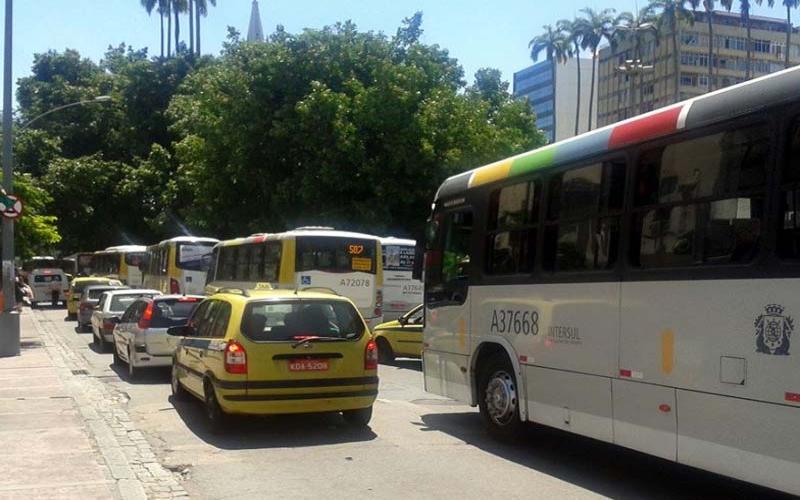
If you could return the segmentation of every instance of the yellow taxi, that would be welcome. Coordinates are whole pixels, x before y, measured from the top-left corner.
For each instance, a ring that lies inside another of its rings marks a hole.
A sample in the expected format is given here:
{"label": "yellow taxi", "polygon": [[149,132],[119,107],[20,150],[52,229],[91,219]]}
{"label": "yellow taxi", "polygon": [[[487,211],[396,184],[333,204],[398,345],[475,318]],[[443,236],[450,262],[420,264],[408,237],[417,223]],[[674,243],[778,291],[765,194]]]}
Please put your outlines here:
{"label": "yellow taxi", "polygon": [[115,279],[100,277],[83,277],[73,279],[68,292],[67,303],[68,319],[76,319],[80,300],[83,292],[87,287],[98,285],[121,286],[122,284],[119,280]]}
{"label": "yellow taxi", "polygon": [[246,290],[222,289],[198,305],[186,325],[169,328],[168,334],[178,338],[173,356],[171,381],[173,395],[177,400],[191,394],[204,402],[212,430],[221,430],[227,414],[277,414],[323,412],[341,412],[346,423],[365,427],[371,418],[373,405],[378,391],[378,348],[358,310],[350,300],[334,293],[284,290]]}
{"label": "yellow taxi", "polygon": [[419,305],[401,316],[397,320],[383,323],[375,327],[373,331],[379,351],[379,361],[383,363],[391,362],[397,357],[422,357],[423,306]]}

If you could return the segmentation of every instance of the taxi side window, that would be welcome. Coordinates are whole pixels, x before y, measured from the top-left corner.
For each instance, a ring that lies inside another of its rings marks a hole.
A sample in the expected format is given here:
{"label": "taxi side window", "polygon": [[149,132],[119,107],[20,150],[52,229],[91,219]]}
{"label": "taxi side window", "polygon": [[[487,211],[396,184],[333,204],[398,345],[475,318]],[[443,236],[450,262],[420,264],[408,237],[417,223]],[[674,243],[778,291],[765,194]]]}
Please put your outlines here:
{"label": "taxi side window", "polygon": [[195,328],[195,334],[199,337],[208,337],[212,336],[212,329],[217,310],[220,302],[216,300],[210,300],[200,305],[200,307],[206,306],[202,310],[198,309],[197,313],[193,319],[192,324]]}
{"label": "taxi side window", "polygon": [[219,302],[215,309],[213,325],[208,336],[218,338],[224,338],[227,330],[231,314],[231,305],[225,302]]}

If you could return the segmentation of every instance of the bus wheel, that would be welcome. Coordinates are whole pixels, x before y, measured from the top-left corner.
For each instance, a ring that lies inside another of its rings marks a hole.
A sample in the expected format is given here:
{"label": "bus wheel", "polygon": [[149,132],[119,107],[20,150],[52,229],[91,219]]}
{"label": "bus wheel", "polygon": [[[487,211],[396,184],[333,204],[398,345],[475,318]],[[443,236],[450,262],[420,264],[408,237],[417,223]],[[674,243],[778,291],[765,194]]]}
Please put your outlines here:
{"label": "bus wheel", "polygon": [[385,364],[393,362],[395,359],[395,355],[388,341],[384,337],[379,337],[377,340],[379,362]]}
{"label": "bus wheel", "polygon": [[480,412],[487,426],[489,433],[496,437],[505,438],[517,435],[522,429],[519,410],[519,398],[518,387],[512,366],[505,354],[494,354],[480,370],[479,401]]}

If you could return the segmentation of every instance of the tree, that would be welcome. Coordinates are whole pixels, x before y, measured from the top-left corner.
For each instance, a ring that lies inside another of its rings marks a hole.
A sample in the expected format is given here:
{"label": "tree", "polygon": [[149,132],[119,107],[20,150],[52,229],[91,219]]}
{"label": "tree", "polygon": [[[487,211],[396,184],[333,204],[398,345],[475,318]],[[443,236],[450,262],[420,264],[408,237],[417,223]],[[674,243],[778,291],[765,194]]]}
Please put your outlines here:
{"label": "tree", "polygon": [[[708,92],[712,91],[714,87],[714,80],[713,69],[714,65],[713,48],[714,37],[713,33],[713,14],[715,6],[715,0],[702,0],[702,4],[704,8],[707,22],[709,35],[708,50]],[[790,2],[795,0],[786,0]]]}
{"label": "tree", "polygon": [[791,19],[791,9],[798,8],[800,5],[800,0],[782,0],[782,4],[786,9],[786,18],[787,22],[786,33],[785,58],[785,68],[789,68],[791,65],[790,61],[791,35],[793,31]]}
{"label": "tree", "polygon": [[174,15],[175,27],[174,34],[175,32],[175,51],[177,56],[179,51],[180,35],[180,14],[185,13],[188,9],[188,4],[187,0],[171,0],[171,9]]}
{"label": "tree", "polygon": [[581,21],[583,33],[582,44],[583,42],[583,48],[591,51],[592,59],[592,72],[590,89],[589,112],[589,129],[592,130],[592,123],[595,87],[597,68],[597,51],[599,46],[603,39],[609,36],[609,34],[613,29],[614,19],[613,15],[616,11],[613,9],[604,9],[598,12],[590,8],[585,8],[580,11],[584,16]]}
{"label": "tree", "polygon": [[532,60],[537,61],[543,51],[546,55],[546,60],[550,62],[553,81],[553,86],[557,88],[557,77],[556,64],[567,62],[570,49],[569,43],[566,38],[563,32],[558,29],[554,29],[551,25],[546,25],[542,27],[544,32],[530,40],[529,47]]}
{"label": "tree", "polygon": [[[748,79],[753,75],[752,66],[752,38],[751,33],[752,25],[750,13],[752,4],[750,0],[740,0],[740,10],[743,21],[746,23],[747,35],[747,44],[746,51],[747,49],[746,61],[747,67],[746,78]],[[775,0],[766,0],[769,7],[773,9]],[[755,3],[760,6],[764,3],[764,0],[754,0]]]}
{"label": "tree", "polygon": [[[172,18],[171,13],[173,0],[159,0],[164,3],[159,8],[159,10],[163,16],[167,18],[167,57],[171,57],[172,53],[171,49],[172,23]],[[177,45],[176,48],[177,51]]]}
{"label": "tree", "polygon": [[569,52],[568,57],[574,57],[576,61],[577,83],[576,109],[575,120],[574,135],[578,136],[579,132],[581,96],[581,65],[580,54],[583,37],[584,29],[583,23],[578,19],[572,21],[564,19],[557,22],[557,28],[566,34],[567,40],[572,44],[572,48]]}
{"label": "tree", "polygon": [[216,0],[195,0],[196,35],[196,46],[197,54],[201,54],[201,17],[207,16],[208,12],[208,5],[216,6]]}
{"label": "tree", "polygon": [[432,196],[445,177],[532,148],[543,142],[528,104],[512,99],[495,69],[479,70],[474,86],[465,87],[462,68],[443,48],[421,44],[415,34],[421,28],[412,16],[393,39],[377,32],[361,32],[350,22],[294,35],[280,29],[264,44],[245,44],[233,38],[226,43],[221,58],[189,75],[169,107],[176,133],[182,138],[176,142],[177,173],[171,180],[174,194],[169,216],[182,220],[197,230],[225,237],[261,231],[277,231],[303,224],[326,224],[340,228],[421,236]]}
{"label": "tree", "polygon": [[61,236],[56,226],[57,218],[47,212],[53,200],[47,191],[38,186],[33,178],[27,174],[16,174],[14,180],[14,193],[24,200],[24,215],[15,224],[15,246],[17,255],[23,260],[34,255],[51,254],[56,246],[61,240]]}
{"label": "tree", "polygon": [[194,46],[195,42],[194,21],[194,10],[195,12],[194,4],[194,0],[189,0],[188,3],[188,9],[187,9],[189,17],[189,35],[190,44],[189,42],[190,53],[195,54]]}
{"label": "tree", "polygon": [[678,45],[677,37],[678,27],[683,23],[694,25],[694,14],[684,6],[687,0],[651,0],[646,9],[648,15],[654,17],[657,29],[662,33],[669,32],[672,45],[672,49],[671,56],[675,78],[674,85],[674,102],[680,101],[680,72],[679,59],[680,51]]}
{"label": "tree", "polygon": [[[658,36],[658,32],[651,13],[646,10],[641,10],[635,15],[625,12],[618,17],[620,23],[613,35],[615,45],[625,40],[632,40],[633,45],[634,63],[638,66],[629,79],[630,85],[631,107],[635,115],[641,112],[642,99],[636,99],[636,91],[640,89],[643,80],[644,66],[641,54],[641,47],[648,35],[654,36],[657,41]],[[637,76],[639,81],[639,87],[637,90]]]}

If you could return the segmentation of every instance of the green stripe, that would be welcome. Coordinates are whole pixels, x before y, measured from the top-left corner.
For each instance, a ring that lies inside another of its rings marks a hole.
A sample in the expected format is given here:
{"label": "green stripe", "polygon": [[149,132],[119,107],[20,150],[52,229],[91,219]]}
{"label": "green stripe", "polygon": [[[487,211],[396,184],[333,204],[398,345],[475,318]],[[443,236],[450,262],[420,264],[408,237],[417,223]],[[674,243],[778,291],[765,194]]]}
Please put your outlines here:
{"label": "green stripe", "polygon": [[547,167],[552,165],[556,148],[554,147],[547,147],[518,158],[513,161],[510,170],[509,176],[516,176],[535,170]]}

